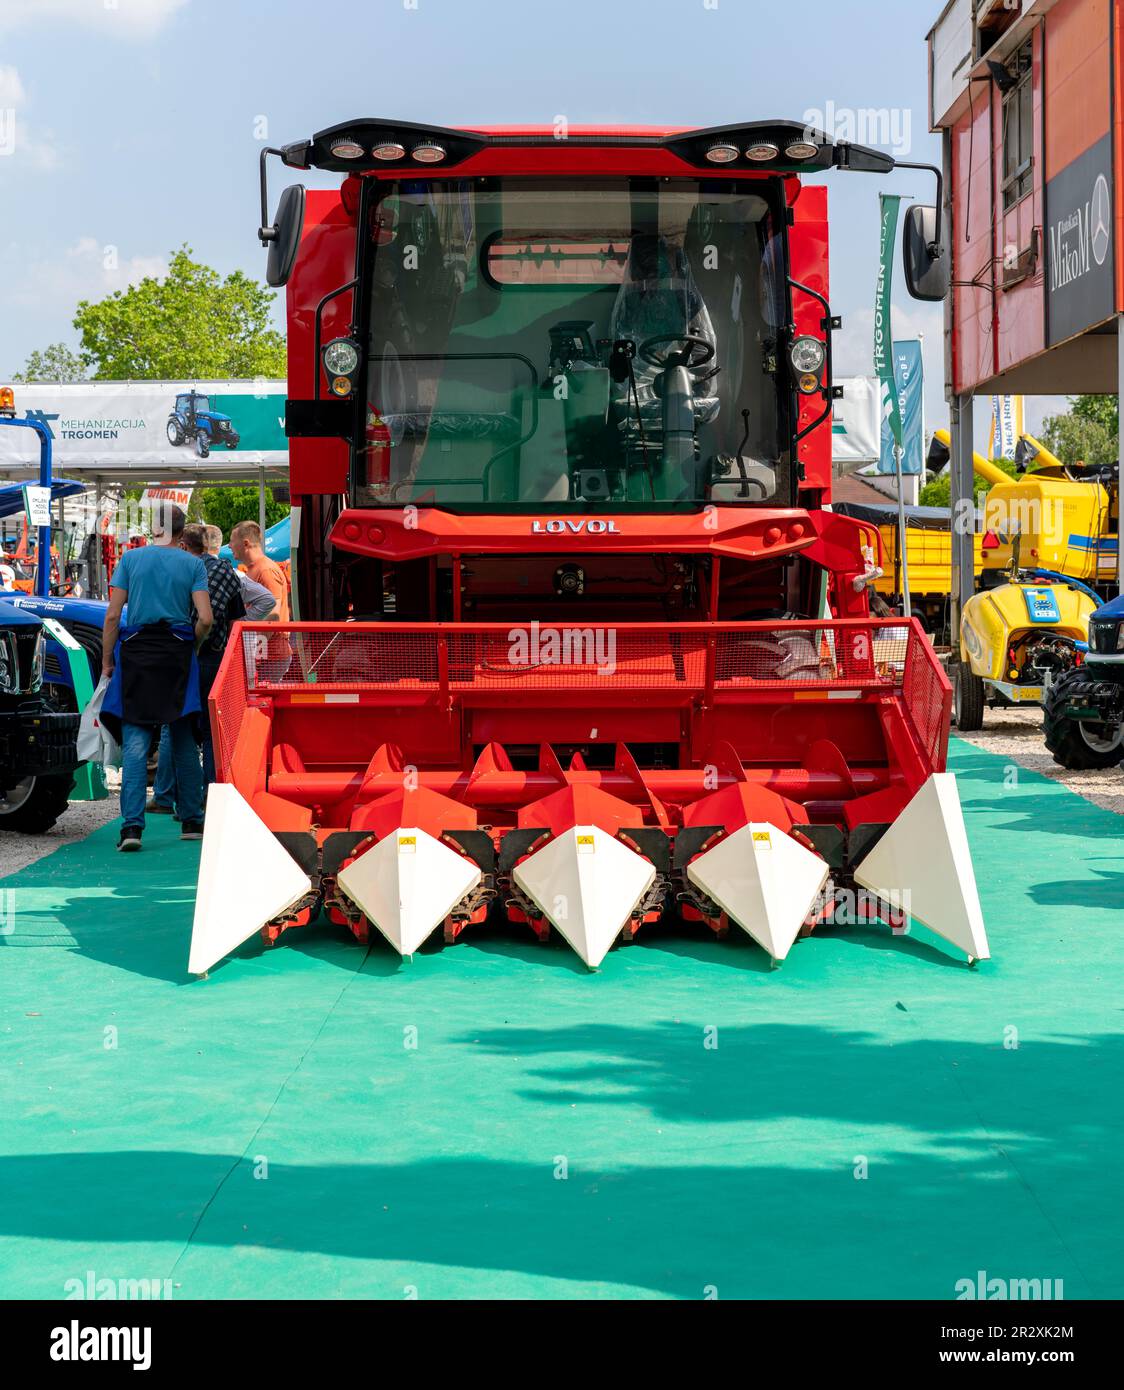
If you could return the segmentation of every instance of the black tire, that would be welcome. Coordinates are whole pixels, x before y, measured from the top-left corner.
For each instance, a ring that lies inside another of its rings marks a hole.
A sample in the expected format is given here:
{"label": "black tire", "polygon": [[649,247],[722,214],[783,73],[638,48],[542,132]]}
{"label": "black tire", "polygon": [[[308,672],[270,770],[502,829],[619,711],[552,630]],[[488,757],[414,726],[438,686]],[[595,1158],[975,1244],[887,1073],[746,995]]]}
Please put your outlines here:
{"label": "black tire", "polygon": [[5,813],[0,810],[0,829],[28,834],[43,834],[49,831],[67,808],[69,795],[74,785],[74,772],[63,773],[36,777],[29,793],[14,809]]}
{"label": "black tire", "polygon": [[185,441],[185,438],[181,424],[175,417],[170,417],[167,423],[166,430],[168,440],[171,445],[176,446],[182,445]]}
{"label": "black tire", "polygon": [[1114,746],[1096,747],[1097,742],[1112,745],[1114,736],[1103,737],[1104,726],[1084,727],[1080,722],[1067,717],[1065,710],[1070,703],[1079,702],[1095,681],[1081,666],[1068,672],[1051,686],[1046,699],[1044,713],[1045,743],[1055,762],[1065,768],[1078,770],[1114,767],[1124,760],[1124,734],[1120,728],[1116,729]]}
{"label": "black tire", "polygon": [[198,457],[205,460],[208,456],[210,451],[210,442],[208,437],[203,431],[199,431],[196,435],[195,440],[195,450]]}
{"label": "black tire", "polygon": [[983,680],[976,675],[962,662],[956,662],[953,667],[952,673],[953,695],[953,716],[957,729],[963,732],[972,732],[981,729],[984,721],[985,693]]}

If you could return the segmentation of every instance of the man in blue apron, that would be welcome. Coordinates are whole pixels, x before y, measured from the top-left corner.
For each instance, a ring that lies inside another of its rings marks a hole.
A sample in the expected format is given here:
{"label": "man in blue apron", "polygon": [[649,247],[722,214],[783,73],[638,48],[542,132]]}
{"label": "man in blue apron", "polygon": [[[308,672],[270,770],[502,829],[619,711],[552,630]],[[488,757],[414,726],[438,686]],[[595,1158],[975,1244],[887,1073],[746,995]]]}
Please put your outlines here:
{"label": "man in blue apron", "polygon": [[[102,721],[122,745],[121,833],[118,850],[139,851],[144,822],[147,781],[147,757],[155,729],[168,725],[175,765],[183,839],[202,839],[202,771],[196,735],[201,707],[196,649],[211,632],[213,621],[206,569],[201,558],[179,548],[186,519],[180,507],[169,507],[153,518],[154,544],[124,551],[110,580],[110,598],[103,630],[103,673],[111,678],[102,707]],[[127,601],[127,623],[120,622]]]}

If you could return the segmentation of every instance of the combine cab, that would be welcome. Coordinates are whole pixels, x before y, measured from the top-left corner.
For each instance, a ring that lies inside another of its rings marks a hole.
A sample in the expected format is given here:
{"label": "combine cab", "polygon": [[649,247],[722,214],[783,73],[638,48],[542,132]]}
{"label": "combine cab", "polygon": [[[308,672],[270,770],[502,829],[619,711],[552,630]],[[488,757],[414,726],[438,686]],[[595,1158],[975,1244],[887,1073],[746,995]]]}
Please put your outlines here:
{"label": "combine cab", "polygon": [[[954,780],[944,770],[952,691],[918,623],[870,617],[867,585],[880,554],[876,529],[830,512],[831,343],[825,189],[800,184],[801,171],[893,169],[889,157],[778,121],[709,131],[453,131],[365,119],[263,156],[263,224],[266,157],[345,174],[338,194],[286,189],[274,225],[262,226],[271,283],[288,285],[295,623],[237,627],[210,700],[220,781],[210,791],[189,970],[200,974],[258,930],[270,941],[320,915],[408,956],[437,931],[451,944],[490,916],[544,939],[555,930],[589,966],[669,915],[723,936],[733,924],[780,962],[798,937],[845,914],[924,922],[974,960],[989,954]],[[913,208],[906,222],[906,271],[916,294],[941,298],[946,282],[933,209]]]}

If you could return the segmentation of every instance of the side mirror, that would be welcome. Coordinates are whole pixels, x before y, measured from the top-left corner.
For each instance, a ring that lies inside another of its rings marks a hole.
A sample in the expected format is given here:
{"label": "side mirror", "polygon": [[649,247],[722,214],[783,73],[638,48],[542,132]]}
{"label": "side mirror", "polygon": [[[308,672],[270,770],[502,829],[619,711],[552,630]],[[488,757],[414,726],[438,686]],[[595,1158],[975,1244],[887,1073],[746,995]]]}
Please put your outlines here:
{"label": "side mirror", "polygon": [[268,246],[266,281],[271,287],[280,287],[286,284],[292,272],[302,235],[305,206],[305,188],[297,183],[285,188],[279,200],[275,223],[271,228],[263,229],[263,238]]}
{"label": "side mirror", "polygon": [[946,298],[950,285],[950,269],[947,251],[942,247],[939,231],[938,210],[935,206],[913,205],[908,210],[903,229],[903,255],[906,280],[910,294],[918,300],[938,302]]}
{"label": "side mirror", "polygon": [[834,163],[840,168],[858,172],[892,173],[896,166],[895,159],[881,150],[848,142],[841,141],[834,146]]}

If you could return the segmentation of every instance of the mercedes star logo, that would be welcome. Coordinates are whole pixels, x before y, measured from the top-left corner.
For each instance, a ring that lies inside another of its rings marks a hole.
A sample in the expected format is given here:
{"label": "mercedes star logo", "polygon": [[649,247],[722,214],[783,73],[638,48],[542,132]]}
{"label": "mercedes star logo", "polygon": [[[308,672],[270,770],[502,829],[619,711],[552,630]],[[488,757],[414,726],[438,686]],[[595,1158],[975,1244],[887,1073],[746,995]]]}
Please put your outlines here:
{"label": "mercedes star logo", "polygon": [[1110,243],[1111,205],[1108,184],[1105,177],[1102,173],[1097,179],[1093,190],[1091,206],[1091,245],[1094,258],[1098,266],[1103,265],[1107,255]]}

